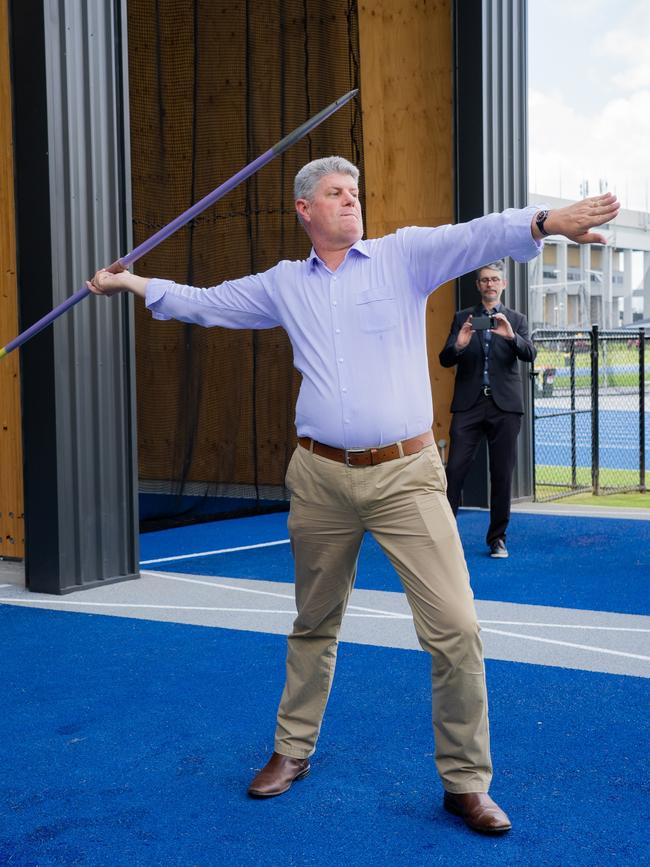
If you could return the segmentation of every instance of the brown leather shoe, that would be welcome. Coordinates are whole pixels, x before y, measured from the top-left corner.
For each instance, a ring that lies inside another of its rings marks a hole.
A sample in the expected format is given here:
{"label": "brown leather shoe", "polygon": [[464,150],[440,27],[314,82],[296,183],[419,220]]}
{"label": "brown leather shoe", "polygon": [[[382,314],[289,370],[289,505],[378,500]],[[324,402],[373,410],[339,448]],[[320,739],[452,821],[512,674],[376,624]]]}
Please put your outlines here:
{"label": "brown leather shoe", "polygon": [[272,757],[264,768],[256,775],[248,789],[248,793],[251,797],[260,798],[274,797],[288,791],[294,781],[304,778],[310,772],[310,763],[308,758],[300,759],[282,755],[274,751]]}
{"label": "brown leather shoe", "polygon": [[488,834],[498,834],[507,832],[511,829],[512,823],[507,815],[492,799],[487,793],[474,793],[456,794],[445,792],[444,799],[444,807],[447,811],[463,818],[468,827],[475,831]]}

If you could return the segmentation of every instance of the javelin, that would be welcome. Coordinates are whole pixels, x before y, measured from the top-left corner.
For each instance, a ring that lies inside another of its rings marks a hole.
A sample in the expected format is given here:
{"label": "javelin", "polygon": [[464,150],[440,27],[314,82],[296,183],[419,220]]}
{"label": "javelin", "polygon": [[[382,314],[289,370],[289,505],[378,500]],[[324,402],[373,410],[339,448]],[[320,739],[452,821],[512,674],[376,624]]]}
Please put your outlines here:
{"label": "javelin", "polygon": [[[301,139],[350,100],[358,93],[358,89],[353,89],[294,130],[269,149],[179,216],[162,228],[141,244],[109,266],[107,270],[116,272],[124,270],[205,210],[255,173],[266,164]],[[91,292],[85,285],[0,350],[0,359],[28,341]]]}

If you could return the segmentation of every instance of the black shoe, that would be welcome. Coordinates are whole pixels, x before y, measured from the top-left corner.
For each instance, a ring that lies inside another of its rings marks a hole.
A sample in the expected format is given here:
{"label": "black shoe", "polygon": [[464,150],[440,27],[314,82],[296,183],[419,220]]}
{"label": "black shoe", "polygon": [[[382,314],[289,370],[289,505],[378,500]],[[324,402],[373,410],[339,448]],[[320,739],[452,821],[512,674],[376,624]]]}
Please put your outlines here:
{"label": "black shoe", "polygon": [[490,552],[489,556],[493,558],[508,558],[509,554],[504,541],[502,539],[498,539],[491,543],[490,548]]}

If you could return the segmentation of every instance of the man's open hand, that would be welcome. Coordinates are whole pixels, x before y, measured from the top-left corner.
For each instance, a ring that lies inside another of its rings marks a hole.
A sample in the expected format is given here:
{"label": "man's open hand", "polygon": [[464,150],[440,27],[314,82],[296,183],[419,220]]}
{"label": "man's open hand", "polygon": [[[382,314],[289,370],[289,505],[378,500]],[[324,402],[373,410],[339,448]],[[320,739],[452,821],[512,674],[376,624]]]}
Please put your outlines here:
{"label": "man's open hand", "polygon": [[[611,193],[605,193],[598,196],[590,197],[565,207],[550,210],[544,226],[547,233],[562,235],[579,244],[586,244],[593,243],[606,244],[606,238],[600,233],[591,230],[595,227],[599,227],[615,219],[620,209],[620,204],[615,195]],[[536,238],[542,237],[533,220],[533,233]]]}

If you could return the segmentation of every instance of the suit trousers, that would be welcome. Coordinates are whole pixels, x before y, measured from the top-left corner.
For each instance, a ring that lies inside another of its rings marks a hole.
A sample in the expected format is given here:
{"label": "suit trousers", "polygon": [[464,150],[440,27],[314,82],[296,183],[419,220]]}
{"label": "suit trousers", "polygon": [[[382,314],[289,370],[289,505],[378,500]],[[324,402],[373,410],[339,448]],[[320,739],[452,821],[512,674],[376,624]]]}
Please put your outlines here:
{"label": "suit trousers", "polygon": [[410,605],[419,642],[431,656],[433,721],[436,765],[445,789],[454,793],[487,792],[492,777],[487,700],[482,647],[469,577],[456,524],[445,494],[445,473],[435,446],[430,445],[417,454],[368,467],[349,467],[298,446],[287,470],[287,485],[292,495],[288,526],[294,558],[297,616],[288,643],[285,686],[278,711],[275,750],[284,755],[303,759],[314,752],[334,674],[340,626],[355,579],[359,551],[365,531],[371,532],[398,573]]}
{"label": "suit trousers", "polygon": [[502,411],[492,399],[482,394],[470,409],[454,413],[450,430],[450,452],[446,470],[448,487],[447,494],[454,516],[458,510],[462,491],[466,477],[482,439],[486,437],[488,446],[490,477],[490,522],[485,541],[490,545],[498,539],[506,540],[506,533],[510,518],[512,478],[516,459],[516,446],[522,417],[520,413]]}

